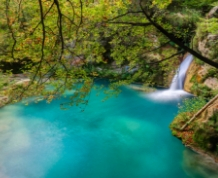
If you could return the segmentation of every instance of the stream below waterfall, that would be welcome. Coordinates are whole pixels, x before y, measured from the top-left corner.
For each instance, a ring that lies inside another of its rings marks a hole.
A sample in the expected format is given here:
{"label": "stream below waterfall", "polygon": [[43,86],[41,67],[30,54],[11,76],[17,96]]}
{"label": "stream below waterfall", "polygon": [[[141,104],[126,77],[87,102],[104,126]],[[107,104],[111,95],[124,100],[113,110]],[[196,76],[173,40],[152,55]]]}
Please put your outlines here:
{"label": "stream below waterfall", "polygon": [[[27,107],[20,103],[6,106],[0,110],[0,178],[7,178],[110,178],[184,178],[188,177],[201,178],[213,178],[218,177],[217,167],[201,156],[185,148],[179,140],[171,135],[169,124],[177,113],[177,108],[178,100],[173,100],[162,102],[149,99],[148,95],[138,92],[132,90],[127,87],[122,87],[122,93],[116,98],[111,98],[102,103],[104,96],[103,92],[96,96],[96,91],[92,90],[89,100],[89,104],[84,108],[77,107],[73,107],[68,110],[60,110],[60,103],[66,102],[71,94],[69,91],[64,97],[49,104],[43,101],[37,104],[31,101]],[[85,109],[84,112],[80,110]]]}
{"label": "stream below waterfall", "polygon": [[[192,56],[188,56],[176,74],[169,90],[163,90],[148,94],[138,92],[131,90],[128,86],[120,88],[122,91],[117,98],[112,97],[102,103],[105,97],[103,89],[100,92],[93,89],[88,99],[89,102],[87,106],[72,107],[67,110],[60,110],[60,104],[68,102],[73,91],[67,91],[61,99],[55,100],[49,105],[44,100],[36,104],[32,98],[29,99],[29,105],[25,106],[21,103],[6,106],[0,110],[0,178],[176,178],[218,178],[218,166],[212,163],[209,159],[197,154],[186,148],[182,144],[177,138],[173,137],[169,129],[169,125],[178,112],[178,105],[182,97],[188,97],[191,95],[182,90],[186,71],[192,59]],[[100,86],[104,80],[94,84]]]}

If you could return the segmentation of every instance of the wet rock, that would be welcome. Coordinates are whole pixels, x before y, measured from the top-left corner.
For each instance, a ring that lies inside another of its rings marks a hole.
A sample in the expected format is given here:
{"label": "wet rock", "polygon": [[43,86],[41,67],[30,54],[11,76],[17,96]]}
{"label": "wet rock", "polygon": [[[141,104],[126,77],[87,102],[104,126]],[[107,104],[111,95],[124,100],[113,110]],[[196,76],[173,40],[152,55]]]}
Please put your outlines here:
{"label": "wet rock", "polygon": [[198,65],[194,60],[189,67],[189,68],[186,74],[186,78],[184,84],[184,90],[190,93],[191,93],[191,88],[193,84],[193,82],[191,80],[194,75],[196,75],[197,71],[199,71],[200,67],[200,65]]}

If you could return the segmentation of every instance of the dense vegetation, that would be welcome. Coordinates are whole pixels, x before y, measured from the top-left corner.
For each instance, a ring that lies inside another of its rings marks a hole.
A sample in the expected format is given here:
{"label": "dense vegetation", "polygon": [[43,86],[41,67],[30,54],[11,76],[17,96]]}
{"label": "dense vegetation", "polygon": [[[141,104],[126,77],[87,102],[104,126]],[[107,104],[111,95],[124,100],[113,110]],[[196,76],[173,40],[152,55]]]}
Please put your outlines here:
{"label": "dense vegetation", "polygon": [[[55,96],[61,95],[65,89],[75,89],[76,91],[71,103],[72,104],[79,102],[88,94],[92,86],[93,81],[97,78],[107,78],[111,79],[111,89],[116,89],[118,85],[135,81],[139,81],[149,85],[164,85],[169,74],[180,62],[177,56],[189,52],[195,56],[200,60],[218,68],[218,63],[213,57],[217,55],[205,56],[191,46],[198,22],[201,27],[203,23],[202,18],[216,4],[214,0],[205,0],[200,3],[195,0],[188,1],[168,0],[151,0],[143,1],[119,0],[115,1],[105,0],[92,1],[74,0],[50,0],[46,1],[42,0],[38,0],[38,3],[24,0],[1,0],[0,15],[2,20],[0,24],[1,78],[5,79],[12,73],[23,73],[31,79],[29,83],[25,85],[14,85],[10,88],[7,88],[7,92],[11,97],[11,101],[17,101],[25,97],[42,94],[50,101]],[[197,31],[197,33],[207,33],[207,31],[214,31],[217,26],[212,17],[210,26],[202,31]],[[4,87],[8,85],[8,80],[3,80],[0,86]],[[45,86],[49,84],[53,86],[53,90],[45,90]],[[78,88],[78,82],[82,83]]]}
{"label": "dense vegetation", "polygon": [[[110,79],[109,91],[105,91],[108,97],[119,92],[118,86],[134,82],[140,82],[148,86],[167,86],[172,77],[184,54],[188,52],[194,56],[199,69],[205,63],[212,66],[203,77],[196,74],[191,79],[192,85],[191,92],[202,97],[185,100],[176,119],[171,125],[174,134],[182,139],[185,144],[193,145],[210,152],[217,154],[218,147],[217,112],[204,122],[199,121],[193,122],[183,130],[179,129],[206,103],[205,98],[209,99],[218,93],[203,84],[208,77],[217,77],[218,59],[218,25],[217,0],[164,0],[60,0],[40,0],[36,1],[20,0],[0,0],[1,4],[0,9],[0,96],[8,96],[8,102],[16,102],[30,96],[36,96],[36,102],[45,99],[49,102],[54,98],[62,95],[65,90],[74,90],[70,103],[63,103],[63,109],[66,105],[83,104],[88,104],[87,97],[92,89],[94,81],[100,78]],[[17,74],[23,74],[29,81],[21,82],[16,79]]]}

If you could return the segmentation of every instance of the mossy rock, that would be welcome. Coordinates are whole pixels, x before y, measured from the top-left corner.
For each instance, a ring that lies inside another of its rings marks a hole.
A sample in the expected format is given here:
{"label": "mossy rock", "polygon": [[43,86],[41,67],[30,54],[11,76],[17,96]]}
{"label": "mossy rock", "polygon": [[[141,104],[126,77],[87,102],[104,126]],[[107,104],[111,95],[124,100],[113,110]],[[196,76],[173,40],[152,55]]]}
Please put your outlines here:
{"label": "mossy rock", "polygon": [[197,25],[196,34],[193,40],[194,49],[198,51],[204,56],[208,58],[215,60],[213,61],[218,61],[218,57],[217,59],[218,53],[218,42],[217,44],[218,36],[218,31],[217,33],[218,25],[218,19],[216,18],[212,18],[210,19],[202,19]]}

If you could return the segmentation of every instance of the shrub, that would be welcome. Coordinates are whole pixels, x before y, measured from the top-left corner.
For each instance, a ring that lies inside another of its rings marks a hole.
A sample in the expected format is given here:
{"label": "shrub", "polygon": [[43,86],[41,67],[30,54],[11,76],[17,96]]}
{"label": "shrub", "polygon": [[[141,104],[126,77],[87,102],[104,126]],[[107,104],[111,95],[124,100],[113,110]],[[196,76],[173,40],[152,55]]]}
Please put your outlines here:
{"label": "shrub", "polygon": [[203,107],[206,103],[206,102],[205,98],[201,97],[194,97],[192,98],[187,98],[182,101],[182,105],[179,106],[179,110],[178,112],[179,114],[183,113],[187,113],[187,112],[191,113],[195,113],[196,112]]}
{"label": "shrub", "polygon": [[212,117],[209,118],[207,122],[201,124],[196,130],[193,136],[194,141],[203,149],[209,151],[213,152],[217,152],[218,146],[218,112],[215,112]]}

